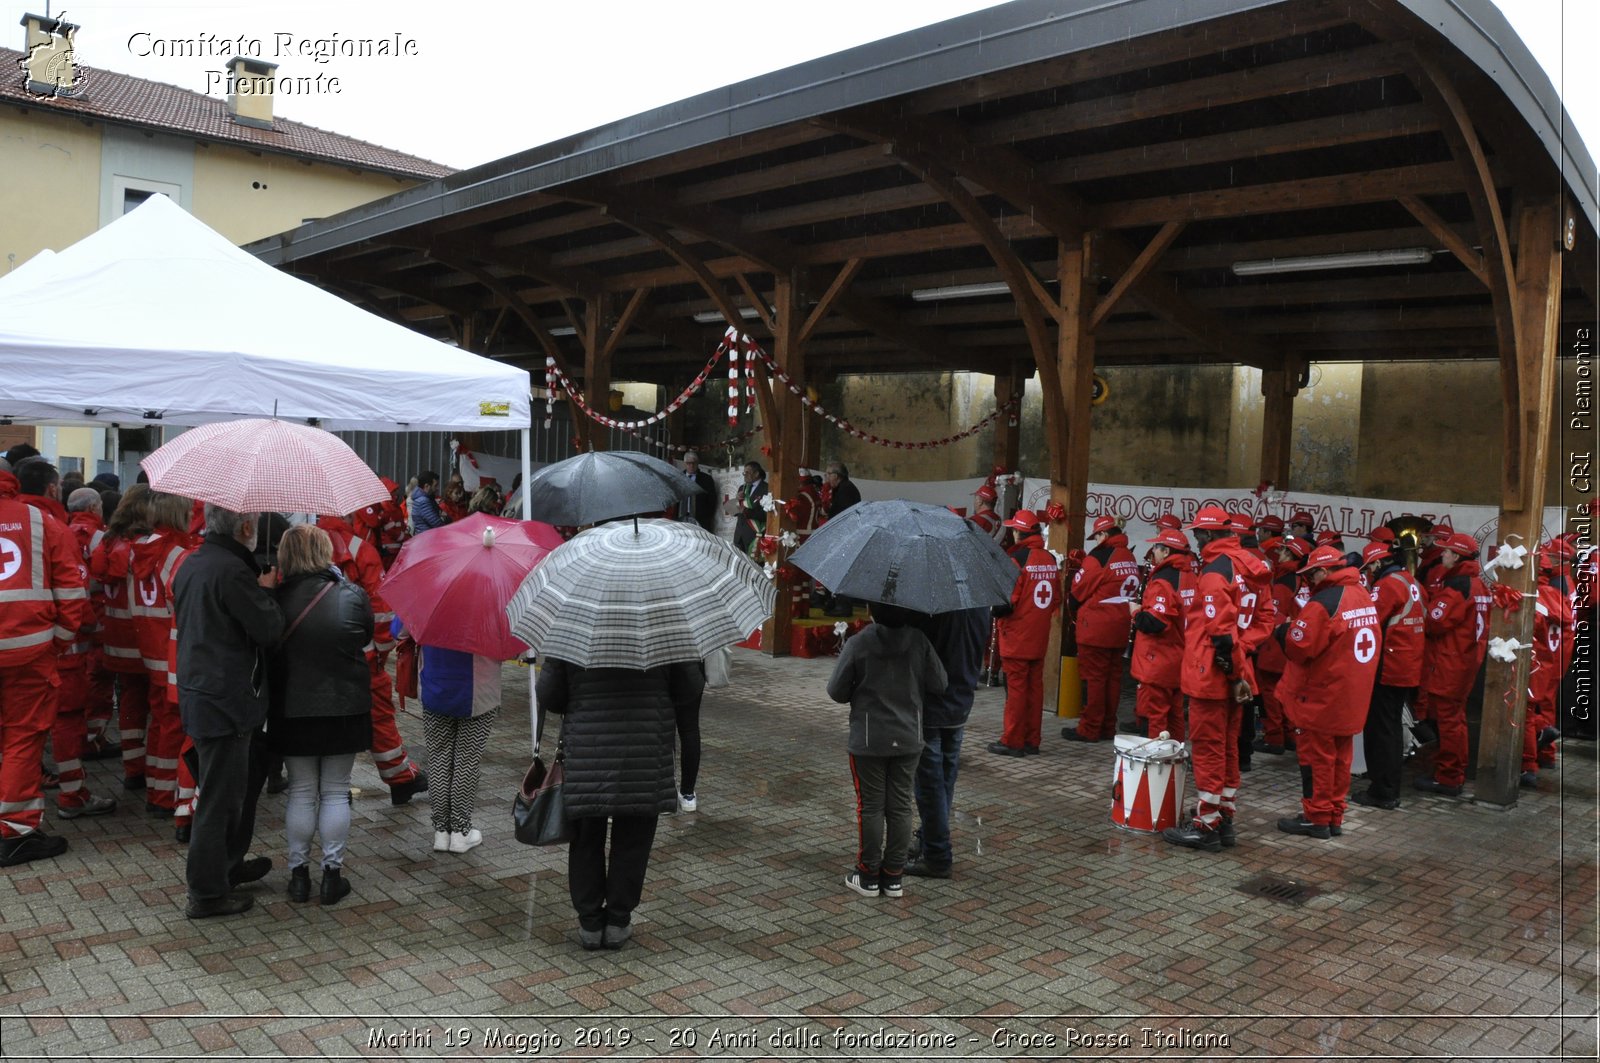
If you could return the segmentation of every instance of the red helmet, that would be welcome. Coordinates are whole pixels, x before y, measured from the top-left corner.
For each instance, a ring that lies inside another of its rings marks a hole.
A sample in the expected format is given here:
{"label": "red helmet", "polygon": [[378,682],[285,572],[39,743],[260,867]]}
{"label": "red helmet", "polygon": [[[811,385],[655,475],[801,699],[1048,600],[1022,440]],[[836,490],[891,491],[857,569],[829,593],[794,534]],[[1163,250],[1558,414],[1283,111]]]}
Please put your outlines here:
{"label": "red helmet", "polygon": [[1231,515],[1220,507],[1215,505],[1202,507],[1197,513],[1194,520],[1188,525],[1189,529],[1222,531],[1229,533],[1233,533],[1235,529],[1232,523]]}
{"label": "red helmet", "polygon": [[1029,509],[1019,509],[1007,520],[1003,522],[1003,526],[1021,531],[1038,532],[1040,523],[1038,515]]}
{"label": "red helmet", "polygon": [[1328,546],[1320,546],[1315,549],[1306,560],[1305,565],[1298,571],[1303,574],[1319,568],[1330,569],[1345,567],[1347,563],[1345,556],[1335,548]]}

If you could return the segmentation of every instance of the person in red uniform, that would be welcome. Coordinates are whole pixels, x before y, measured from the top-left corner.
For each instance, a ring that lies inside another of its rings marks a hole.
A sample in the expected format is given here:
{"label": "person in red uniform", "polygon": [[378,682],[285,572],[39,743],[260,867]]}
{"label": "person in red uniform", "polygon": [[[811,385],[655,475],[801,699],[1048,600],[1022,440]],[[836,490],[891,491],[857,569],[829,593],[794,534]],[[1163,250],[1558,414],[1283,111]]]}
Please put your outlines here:
{"label": "person in red uniform", "polygon": [[1006,697],[1001,738],[987,747],[989,752],[1010,756],[1037,754],[1041,740],[1044,660],[1049,640],[1052,615],[1060,608],[1059,568],[1053,555],[1045,550],[1038,517],[1030,510],[1018,510],[1004,525],[1017,536],[1010,555],[1020,569],[1010,604],[992,609],[998,620],[998,639],[1006,681]]}
{"label": "person in red uniform", "polygon": [[1254,530],[1258,540],[1264,544],[1268,538],[1283,538],[1285,530],[1285,525],[1282,518],[1271,514],[1265,514],[1255,519]]}
{"label": "person in red uniform", "polygon": [[58,856],[67,849],[66,839],[43,833],[42,755],[55,712],[57,683],[55,650],[94,621],[74,536],[64,524],[19,500],[19,480],[9,472],[0,472],[0,866],[11,866]]}
{"label": "person in red uniform", "polygon": [[377,539],[373,544],[379,548],[385,571],[392,567],[401,547],[408,536],[407,515],[402,500],[402,489],[394,480],[382,476],[381,481],[390,491],[391,499],[377,508],[376,531]]}
{"label": "person in red uniform", "polygon": [[1241,633],[1252,625],[1256,600],[1250,585],[1268,578],[1266,566],[1241,546],[1228,514],[1218,506],[1202,506],[1190,526],[1201,548],[1200,567],[1194,600],[1184,616],[1185,642],[1181,687],[1190,700],[1189,723],[1191,754],[1197,797],[1196,814],[1188,825],[1166,828],[1162,835],[1169,843],[1214,852],[1235,843],[1234,820],[1239,782],[1238,736],[1242,701],[1251,696],[1243,674],[1246,667]]}
{"label": "person in red uniform", "polygon": [[1425,604],[1420,586],[1407,569],[1402,556],[1394,550],[1392,539],[1375,539],[1362,551],[1363,568],[1376,605],[1382,649],[1379,670],[1363,730],[1368,786],[1364,792],[1351,795],[1350,800],[1367,807],[1389,810],[1398,808],[1404,750],[1402,715],[1405,703],[1414,700],[1422,674]]}
{"label": "person in red uniform", "polygon": [[1362,730],[1377,674],[1382,636],[1376,607],[1371,595],[1362,587],[1358,572],[1337,548],[1325,545],[1313,551],[1302,571],[1311,587],[1311,598],[1292,624],[1282,624],[1274,631],[1289,661],[1279,688],[1286,714],[1295,728],[1303,794],[1300,814],[1278,820],[1279,831],[1324,840],[1340,832],[1349,788],[1354,735]]}
{"label": "person in red uniform", "polygon": [[1062,734],[1067,741],[1088,742],[1112,739],[1116,733],[1124,654],[1127,649],[1132,620],[1128,604],[1138,602],[1139,575],[1137,563],[1128,548],[1128,539],[1112,515],[1096,517],[1089,536],[1092,548],[1072,578],[1066,604],[1074,620],[1080,672],[1086,688],[1085,705],[1076,726],[1064,728]]}
{"label": "person in red uniform", "polygon": [[[101,633],[101,625],[104,597],[98,582],[91,580],[89,586],[91,603],[95,612],[96,622],[87,656],[88,692],[85,711],[86,729],[81,760],[96,760],[119,755],[120,751],[106,736],[114,706],[114,676],[105,669]],[[95,550],[105,535],[103,500],[100,492],[92,488],[81,488],[68,498],[69,527],[77,540],[86,571]]]}
{"label": "person in red uniform", "polygon": [[1434,545],[1440,548],[1438,591],[1429,596],[1426,620],[1421,699],[1440,736],[1434,776],[1414,778],[1415,789],[1457,797],[1462,792],[1468,748],[1466,702],[1486,653],[1491,597],[1481,578],[1476,539],[1464,533],[1453,533],[1442,540],[1436,537]]}
{"label": "person in red uniform", "polygon": [[1537,588],[1527,706],[1525,711],[1524,742],[1520,783],[1525,788],[1537,788],[1539,768],[1555,766],[1555,741],[1561,736],[1556,721],[1556,703],[1560,684],[1571,662],[1574,640],[1574,615],[1568,596],[1551,581],[1551,573],[1561,567],[1562,559],[1547,545],[1538,552],[1540,571]]}
{"label": "person in red uniform", "polygon": [[1287,521],[1287,530],[1289,535],[1310,541],[1314,539],[1315,517],[1307,511],[1301,510],[1293,514]]}
{"label": "person in red uniform", "polygon": [[142,660],[149,677],[149,726],[146,743],[147,811],[157,817],[172,817],[177,809],[178,763],[184,737],[176,698],[168,683],[174,623],[169,592],[171,581],[182,558],[199,545],[199,539],[188,532],[192,507],[190,498],[163,492],[152,492],[150,507],[151,532],[132,546],[132,570],[135,594],[131,607]]}
{"label": "person in red uniform", "polygon": [[[94,645],[93,602],[90,598],[91,623],[57,638],[54,662],[58,680],[50,739],[58,775],[57,814],[62,819],[108,814],[116,809],[116,799],[95,796],[86,787],[82,756],[87,734],[86,713],[90,687],[90,669]],[[88,572],[76,534],[71,533],[70,518],[60,501],[60,477],[54,466],[42,457],[32,457],[20,463],[15,472],[21,490],[18,500],[37,510],[69,532],[87,597],[88,593]],[[91,491],[96,505],[99,496]]]}
{"label": "person in red uniform", "polygon": [[975,493],[976,503],[975,510],[970,519],[985,533],[992,537],[999,533],[1001,524],[999,516],[994,508],[998,495],[996,490],[990,483],[983,483]]}
{"label": "person in red uniform", "polygon": [[1421,537],[1419,556],[1415,572],[1416,579],[1423,586],[1425,597],[1431,599],[1443,578],[1445,570],[1441,565],[1444,542],[1454,535],[1453,527],[1442,521],[1435,525]]}
{"label": "person in red uniform", "polygon": [[116,677],[118,726],[122,760],[124,789],[134,791],[146,789],[146,733],[149,721],[150,682],[139,647],[138,631],[132,612],[136,592],[132,566],[132,545],[149,532],[150,489],[144,484],[131,485],[108,522],[106,532],[90,559],[90,574],[103,593],[101,644],[106,668]]}
{"label": "person in red uniform", "polygon": [[[1253,751],[1276,755],[1284,754],[1292,742],[1291,730],[1287,725],[1277,688],[1287,664],[1282,648],[1275,639],[1268,638],[1259,648],[1255,664],[1257,684],[1262,701],[1262,733],[1253,740]],[[1269,537],[1260,544],[1271,567],[1270,591],[1277,623],[1293,622],[1300,606],[1295,597],[1299,589],[1298,569],[1311,551],[1307,541],[1297,536]]]}
{"label": "person in red uniform", "polygon": [[387,659],[394,646],[392,623],[394,616],[381,595],[380,586],[383,575],[383,561],[372,544],[358,535],[349,521],[332,516],[320,516],[316,524],[327,532],[332,543],[334,563],[348,579],[366,591],[374,614],[374,639],[366,651],[371,691],[372,758],[390,792],[392,805],[406,805],[415,794],[428,790],[428,777],[410,757],[398,728],[393,685],[387,670]]}
{"label": "person in red uniform", "polygon": [[1182,742],[1186,734],[1181,685],[1181,670],[1184,647],[1184,603],[1194,595],[1195,583],[1190,545],[1181,531],[1165,530],[1149,541],[1152,566],[1140,603],[1130,603],[1135,631],[1131,673],[1138,682],[1137,714],[1146,720],[1147,737],[1159,737],[1163,732]]}

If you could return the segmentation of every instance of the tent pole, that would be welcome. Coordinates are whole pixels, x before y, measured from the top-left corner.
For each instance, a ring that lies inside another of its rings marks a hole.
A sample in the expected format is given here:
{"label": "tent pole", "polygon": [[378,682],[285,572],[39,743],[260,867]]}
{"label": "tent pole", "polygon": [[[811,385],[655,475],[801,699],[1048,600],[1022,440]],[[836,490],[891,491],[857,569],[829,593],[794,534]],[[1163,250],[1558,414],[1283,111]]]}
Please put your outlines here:
{"label": "tent pole", "polygon": [[121,475],[120,432],[117,424],[113,423],[108,426],[110,459],[112,466],[112,472],[119,477],[119,483]]}
{"label": "tent pole", "polygon": [[[525,427],[520,431],[521,443],[521,499],[522,517],[526,520],[532,520],[530,483],[531,477],[531,427]],[[534,671],[530,659],[528,675],[531,737],[533,755],[537,758],[539,749],[539,723]]]}

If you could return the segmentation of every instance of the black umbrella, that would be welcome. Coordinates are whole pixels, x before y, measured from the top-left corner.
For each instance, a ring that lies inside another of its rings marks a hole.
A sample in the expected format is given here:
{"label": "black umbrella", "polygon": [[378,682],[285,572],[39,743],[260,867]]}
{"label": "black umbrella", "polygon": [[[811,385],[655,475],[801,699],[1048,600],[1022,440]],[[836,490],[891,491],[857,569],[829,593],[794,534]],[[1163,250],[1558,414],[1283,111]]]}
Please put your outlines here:
{"label": "black umbrella", "polygon": [[825,522],[789,559],[836,594],[894,605],[931,614],[1009,603],[1020,570],[984,531],[944,507],[902,500],[859,503]]}
{"label": "black umbrella", "polygon": [[664,461],[637,451],[589,452],[547,466],[533,475],[527,486],[533,519],[555,525],[581,526],[633,515],[654,515],[696,494],[703,493],[691,478]]}

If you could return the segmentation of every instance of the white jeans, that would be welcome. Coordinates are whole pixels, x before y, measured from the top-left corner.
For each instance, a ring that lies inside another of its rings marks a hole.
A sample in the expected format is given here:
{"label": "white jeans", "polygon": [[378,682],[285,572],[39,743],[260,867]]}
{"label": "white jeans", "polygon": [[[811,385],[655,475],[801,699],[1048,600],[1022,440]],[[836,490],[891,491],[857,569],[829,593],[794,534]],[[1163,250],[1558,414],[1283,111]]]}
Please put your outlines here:
{"label": "white jeans", "polygon": [[307,864],[313,833],[320,834],[323,850],[322,867],[341,868],[352,819],[349,790],[355,753],[330,756],[288,756],[284,758],[287,774],[285,824],[288,846],[288,865],[291,870]]}

